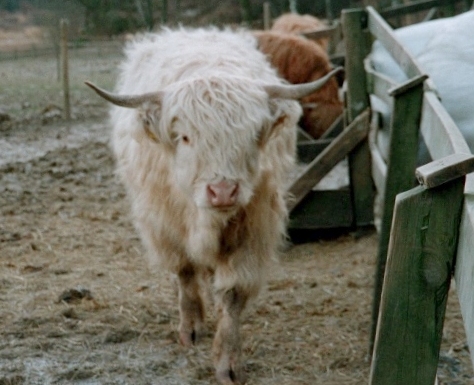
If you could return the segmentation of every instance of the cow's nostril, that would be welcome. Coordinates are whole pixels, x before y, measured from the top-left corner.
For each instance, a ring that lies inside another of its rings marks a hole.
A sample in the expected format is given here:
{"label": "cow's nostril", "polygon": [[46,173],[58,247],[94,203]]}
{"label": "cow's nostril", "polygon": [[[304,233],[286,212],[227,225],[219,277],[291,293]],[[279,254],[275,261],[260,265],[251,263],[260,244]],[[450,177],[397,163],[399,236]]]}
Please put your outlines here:
{"label": "cow's nostril", "polygon": [[213,199],[217,198],[217,194],[216,189],[211,185],[209,185],[208,184],[207,189],[208,198]]}
{"label": "cow's nostril", "polygon": [[224,181],[215,184],[211,184],[207,185],[207,197],[210,204],[215,207],[231,206],[235,204],[237,200],[238,196],[239,187],[238,183],[234,182]]}

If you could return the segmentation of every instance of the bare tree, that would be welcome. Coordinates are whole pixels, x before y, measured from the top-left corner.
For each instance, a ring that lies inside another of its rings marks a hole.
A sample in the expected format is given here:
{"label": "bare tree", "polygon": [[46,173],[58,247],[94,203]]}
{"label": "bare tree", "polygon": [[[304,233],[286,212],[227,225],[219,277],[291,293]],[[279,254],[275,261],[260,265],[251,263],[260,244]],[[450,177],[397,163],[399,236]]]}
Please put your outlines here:
{"label": "bare tree", "polygon": [[145,25],[149,30],[153,29],[155,25],[155,10],[160,9],[161,19],[161,23],[166,24],[169,20],[169,5],[168,0],[161,0],[157,1],[149,0],[134,0],[137,12]]}
{"label": "bare tree", "polygon": [[240,0],[240,5],[241,9],[242,19],[245,23],[250,23],[252,19],[252,11],[251,4],[250,0]]}
{"label": "bare tree", "polygon": [[168,21],[168,0],[162,0],[161,18],[163,24],[167,23]]}
{"label": "bare tree", "polygon": [[134,0],[135,5],[138,13],[147,29],[152,30],[154,26],[155,21],[154,18],[154,12],[153,1],[151,0]]}

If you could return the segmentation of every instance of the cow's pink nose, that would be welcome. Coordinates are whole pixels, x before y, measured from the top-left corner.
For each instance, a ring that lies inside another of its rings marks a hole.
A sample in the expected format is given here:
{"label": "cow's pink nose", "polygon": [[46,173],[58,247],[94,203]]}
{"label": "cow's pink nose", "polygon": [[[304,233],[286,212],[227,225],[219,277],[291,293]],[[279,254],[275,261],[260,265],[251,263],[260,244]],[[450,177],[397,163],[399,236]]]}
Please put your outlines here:
{"label": "cow's pink nose", "polygon": [[239,187],[237,183],[224,180],[220,182],[215,184],[209,184],[207,187],[207,197],[210,204],[214,207],[220,207],[231,206],[235,204],[237,200]]}

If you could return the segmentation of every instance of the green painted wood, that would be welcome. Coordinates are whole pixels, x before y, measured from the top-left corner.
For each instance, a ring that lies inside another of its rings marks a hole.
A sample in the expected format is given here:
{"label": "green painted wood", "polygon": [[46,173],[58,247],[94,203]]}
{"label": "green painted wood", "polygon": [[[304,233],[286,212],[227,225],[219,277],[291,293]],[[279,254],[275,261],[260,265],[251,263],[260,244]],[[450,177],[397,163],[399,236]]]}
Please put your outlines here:
{"label": "green painted wood", "polygon": [[346,63],[345,72],[347,87],[347,91],[346,96],[349,122],[353,120],[363,111],[369,106],[369,98],[366,92],[366,76],[363,64],[364,59],[370,51],[370,38],[367,32],[367,14],[364,10],[358,9],[353,10],[342,10],[342,21],[343,33],[345,37]]}
{"label": "green painted wood", "polygon": [[[345,67],[347,90],[345,96],[347,124],[351,122],[363,111],[369,106],[369,97],[366,91],[366,76],[363,62],[370,50],[371,39],[367,29],[367,11],[357,9],[342,10],[342,23],[346,55]],[[354,225],[361,227],[373,224],[373,206],[375,191],[371,175],[370,164],[370,151],[366,139],[349,154],[349,173],[354,215]]]}
{"label": "green painted wood", "polygon": [[351,206],[351,198],[349,189],[337,190],[310,191],[299,205],[291,212],[289,225],[289,229],[303,229],[310,230],[340,228],[347,228],[351,226],[353,220]]}
{"label": "green painted wood", "polygon": [[372,179],[371,170],[371,157],[368,143],[365,139],[349,154],[348,159],[350,185],[352,190],[352,196],[354,216],[354,227],[361,227],[372,226],[374,221],[373,208],[375,196],[375,187]]}
{"label": "green painted wood", "polygon": [[447,298],[457,244],[459,225],[462,211],[464,178],[460,178],[436,188],[426,189],[420,186],[397,196],[395,213],[381,303],[369,384],[374,385],[432,385],[435,380]]}
{"label": "green painted wood", "polygon": [[379,312],[379,306],[389,242],[395,198],[401,192],[411,189],[414,185],[419,135],[419,127],[421,116],[421,105],[423,94],[423,83],[415,82],[410,89],[403,86],[404,93],[395,93],[394,97],[392,118],[390,126],[390,141],[387,168],[387,172],[384,193],[382,217],[380,229],[379,242],[374,290],[374,297],[372,315],[372,329],[371,342],[374,341],[376,325]]}

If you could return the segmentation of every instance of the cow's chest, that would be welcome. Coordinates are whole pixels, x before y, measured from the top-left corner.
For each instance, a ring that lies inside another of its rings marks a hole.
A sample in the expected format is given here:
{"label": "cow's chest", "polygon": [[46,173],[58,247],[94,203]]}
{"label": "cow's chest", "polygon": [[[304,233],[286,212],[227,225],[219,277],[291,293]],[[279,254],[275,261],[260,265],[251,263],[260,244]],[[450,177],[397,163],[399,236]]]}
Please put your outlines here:
{"label": "cow's chest", "polygon": [[219,249],[218,258],[222,260],[223,259],[225,260],[239,248],[243,245],[247,237],[247,226],[245,226],[246,214],[244,210],[242,210],[235,215],[235,216],[231,218],[223,228],[220,235],[219,245],[220,245]]}

